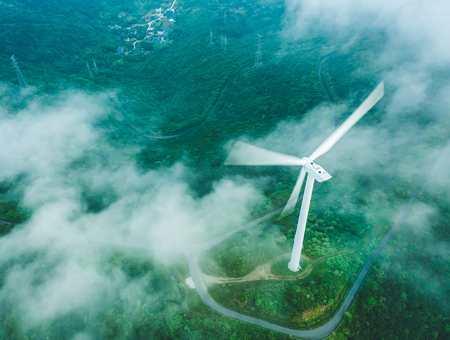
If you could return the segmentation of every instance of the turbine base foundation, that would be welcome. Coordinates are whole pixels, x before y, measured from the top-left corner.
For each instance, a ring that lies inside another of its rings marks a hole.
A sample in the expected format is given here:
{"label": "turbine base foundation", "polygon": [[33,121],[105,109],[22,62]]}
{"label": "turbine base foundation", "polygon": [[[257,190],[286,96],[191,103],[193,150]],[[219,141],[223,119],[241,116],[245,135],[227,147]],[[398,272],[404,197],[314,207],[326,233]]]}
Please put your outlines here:
{"label": "turbine base foundation", "polygon": [[296,272],[302,269],[300,265],[301,264],[292,265],[290,261],[288,264],[288,267],[291,271]]}

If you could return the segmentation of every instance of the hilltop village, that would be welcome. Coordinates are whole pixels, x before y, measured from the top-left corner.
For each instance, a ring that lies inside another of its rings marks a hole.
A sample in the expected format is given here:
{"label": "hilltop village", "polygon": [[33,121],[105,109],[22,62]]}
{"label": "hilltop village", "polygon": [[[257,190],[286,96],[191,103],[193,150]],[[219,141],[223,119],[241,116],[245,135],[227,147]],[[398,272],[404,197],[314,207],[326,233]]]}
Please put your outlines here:
{"label": "hilltop village", "polygon": [[[177,16],[177,12],[174,6],[176,1],[174,1],[170,7],[163,9],[165,8],[160,7],[150,11],[139,19],[145,22],[143,23],[137,23],[127,27],[123,27],[117,24],[108,26],[107,29],[113,38],[119,42],[126,42],[117,46],[117,53],[124,55],[128,55],[149,54],[153,46],[149,46],[149,44],[165,44],[169,39],[169,35],[172,31],[176,21]],[[126,17],[128,14],[123,11],[117,15],[119,19]]]}

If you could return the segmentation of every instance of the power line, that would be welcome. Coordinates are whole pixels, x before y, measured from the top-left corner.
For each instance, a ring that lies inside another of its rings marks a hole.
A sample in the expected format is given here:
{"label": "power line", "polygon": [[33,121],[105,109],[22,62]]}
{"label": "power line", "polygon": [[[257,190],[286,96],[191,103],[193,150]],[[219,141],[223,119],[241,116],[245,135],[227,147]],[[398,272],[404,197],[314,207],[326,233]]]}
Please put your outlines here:
{"label": "power line", "polygon": [[28,88],[29,86],[29,85],[22,73],[13,55],[11,58],[13,65],[17,73],[17,75],[19,82],[19,86],[24,88]]}

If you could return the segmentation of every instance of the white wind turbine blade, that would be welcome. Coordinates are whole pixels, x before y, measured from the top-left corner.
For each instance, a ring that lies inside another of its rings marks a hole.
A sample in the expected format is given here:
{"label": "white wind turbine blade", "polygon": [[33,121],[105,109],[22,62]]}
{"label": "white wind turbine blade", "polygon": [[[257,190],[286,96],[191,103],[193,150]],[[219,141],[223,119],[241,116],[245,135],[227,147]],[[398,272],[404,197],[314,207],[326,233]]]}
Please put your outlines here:
{"label": "white wind turbine blade", "polygon": [[283,154],[276,152],[264,149],[242,142],[237,142],[233,147],[233,148],[225,161],[225,165],[271,165],[294,166],[301,166],[305,164],[305,161],[297,157]]}
{"label": "white wind turbine blade", "polygon": [[306,227],[307,221],[314,184],[315,178],[310,174],[308,174],[304,192],[298,223],[290,262],[289,262],[288,266],[291,271],[297,271],[301,269],[300,262],[301,254]]}
{"label": "white wind turbine blade", "polygon": [[344,123],[337,128],[311,155],[309,159],[314,160],[329,151],[349,130],[353,126],[384,96],[384,82],[382,81],[377,87],[355,111],[346,119]]}
{"label": "white wind turbine blade", "polygon": [[285,217],[292,213],[294,211],[296,203],[297,203],[298,199],[306,173],[306,171],[304,167],[302,167],[301,171],[298,178],[294,188],[289,199],[282,212],[279,218],[280,219]]}

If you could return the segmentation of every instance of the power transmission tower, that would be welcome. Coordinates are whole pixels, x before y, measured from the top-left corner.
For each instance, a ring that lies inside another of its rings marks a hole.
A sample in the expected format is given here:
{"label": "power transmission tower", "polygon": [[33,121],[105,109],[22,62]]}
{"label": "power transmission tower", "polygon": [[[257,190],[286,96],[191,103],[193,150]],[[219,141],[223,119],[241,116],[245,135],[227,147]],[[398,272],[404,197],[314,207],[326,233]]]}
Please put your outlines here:
{"label": "power transmission tower", "polygon": [[210,45],[214,45],[213,38],[213,33],[214,32],[210,31]]}
{"label": "power transmission tower", "polygon": [[225,55],[228,54],[227,41],[226,35],[224,38],[224,43],[223,52]]}
{"label": "power transmission tower", "polygon": [[226,26],[227,22],[227,15],[225,11],[224,13],[224,23]]}
{"label": "power transmission tower", "polygon": [[225,48],[224,47],[224,36],[222,33],[221,38],[221,49]]}
{"label": "power transmission tower", "polygon": [[95,60],[93,60],[93,65],[96,73],[98,73],[98,70]]}
{"label": "power transmission tower", "polygon": [[258,34],[258,42],[256,56],[255,54],[254,68],[258,68],[261,66],[262,66],[261,46],[261,40],[262,36]]}
{"label": "power transmission tower", "polygon": [[46,76],[48,75],[46,70],[44,68],[44,72]]}
{"label": "power transmission tower", "polygon": [[17,75],[19,82],[19,86],[24,88],[28,88],[29,86],[29,85],[22,73],[13,55],[11,58],[13,65],[17,73]]}
{"label": "power transmission tower", "polygon": [[94,77],[89,66],[88,62],[86,62],[86,66],[88,71],[89,77],[92,78]]}

